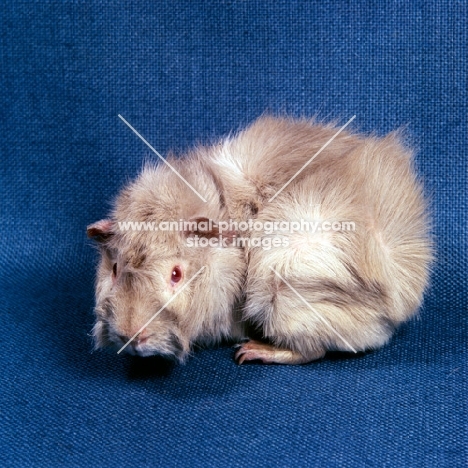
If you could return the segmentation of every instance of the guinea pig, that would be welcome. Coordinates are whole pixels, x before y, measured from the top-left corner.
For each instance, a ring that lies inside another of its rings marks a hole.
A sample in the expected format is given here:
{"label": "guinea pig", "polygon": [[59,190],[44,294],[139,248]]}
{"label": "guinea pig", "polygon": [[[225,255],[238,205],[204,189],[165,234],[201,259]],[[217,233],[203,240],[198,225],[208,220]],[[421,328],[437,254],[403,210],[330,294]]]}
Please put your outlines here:
{"label": "guinea pig", "polygon": [[87,227],[88,236],[96,239],[100,252],[96,286],[96,320],[93,331],[96,348],[108,346],[139,356],[162,355],[184,362],[196,344],[207,345],[226,340],[238,342],[235,358],[239,363],[260,359],[263,363],[302,364],[322,358],[327,351],[365,351],[386,345],[396,327],[416,314],[427,286],[433,254],[427,204],[413,166],[413,155],[398,131],[384,137],[364,136],[310,120],[264,116],[242,131],[221,140],[218,144],[196,147],[183,157],[170,156],[160,164],[147,164],[139,176],[119,193],[110,216]]}

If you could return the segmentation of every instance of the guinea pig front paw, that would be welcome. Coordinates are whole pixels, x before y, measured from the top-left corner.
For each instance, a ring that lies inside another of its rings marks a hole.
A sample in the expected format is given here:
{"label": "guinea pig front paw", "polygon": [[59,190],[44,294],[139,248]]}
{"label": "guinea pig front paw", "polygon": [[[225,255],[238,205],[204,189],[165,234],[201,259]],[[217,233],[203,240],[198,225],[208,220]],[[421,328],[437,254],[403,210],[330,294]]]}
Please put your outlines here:
{"label": "guinea pig front paw", "polygon": [[265,364],[301,364],[311,361],[300,354],[291,350],[277,348],[272,345],[253,340],[237,345],[238,348],[235,354],[235,359],[240,365],[246,361],[252,361],[259,360]]}

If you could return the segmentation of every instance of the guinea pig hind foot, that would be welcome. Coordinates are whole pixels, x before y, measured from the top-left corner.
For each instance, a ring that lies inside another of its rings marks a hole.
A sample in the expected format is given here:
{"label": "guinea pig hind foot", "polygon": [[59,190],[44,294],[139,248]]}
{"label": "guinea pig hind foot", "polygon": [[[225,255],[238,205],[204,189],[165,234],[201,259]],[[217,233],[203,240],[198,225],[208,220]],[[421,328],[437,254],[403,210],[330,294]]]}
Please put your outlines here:
{"label": "guinea pig hind foot", "polygon": [[303,364],[322,358],[325,354],[325,352],[322,353],[318,352],[316,356],[311,356],[305,357],[299,353],[288,349],[283,349],[277,348],[272,345],[253,340],[247,341],[249,342],[239,344],[237,347],[238,348],[235,354],[235,360],[240,364],[249,361],[259,360],[265,364],[287,364],[292,365]]}

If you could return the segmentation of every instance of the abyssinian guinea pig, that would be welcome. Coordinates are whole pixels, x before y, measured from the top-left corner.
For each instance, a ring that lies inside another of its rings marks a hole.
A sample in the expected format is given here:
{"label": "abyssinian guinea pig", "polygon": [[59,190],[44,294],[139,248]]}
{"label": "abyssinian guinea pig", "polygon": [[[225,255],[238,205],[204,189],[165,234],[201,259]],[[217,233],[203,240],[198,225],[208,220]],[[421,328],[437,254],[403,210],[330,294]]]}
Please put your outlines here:
{"label": "abyssinian guinea pig", "polygon": [[[141,356],[162,355],[184,362],[195,344],[211,344],[225,339],[238,341],[235,357],[239,363],[258,359],[265,363],[300,364],[319,359],[329,350],[357,352],[385,345],[397,326],[417,313],[427,284],[432,256],[427,209],[422,189],[413,169],[412,152],[403,144],[398,131],[383,138],[362,136],[304,119],[262,117],[244,130],[212,146],[198,147],[179,159],[171,156],[158,165],[147,165],[137,179],[125,187],[118,196],[110,217],[90,225],[86,233],[97,241],[101,254],[96,283],[96,320],[93,332],[96,348],[108,346]],[[251,329],[259,339],[248,339]]]}

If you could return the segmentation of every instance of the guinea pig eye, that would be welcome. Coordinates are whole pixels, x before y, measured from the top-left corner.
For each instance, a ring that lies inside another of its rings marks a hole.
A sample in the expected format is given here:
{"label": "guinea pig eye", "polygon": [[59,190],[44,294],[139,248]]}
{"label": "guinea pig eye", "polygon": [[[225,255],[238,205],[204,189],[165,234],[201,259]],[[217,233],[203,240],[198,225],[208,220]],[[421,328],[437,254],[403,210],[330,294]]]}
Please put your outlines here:
{"label": "guinea pig eye", "polygon": [[112,274],[114,278],[117,276],[117,263],[114,263],[112,270]]}
{"label": "guinea pig eye", "polygon": [[182,271],[180,267],[179,266],[175,266],[173,269],[171,276],[171,284],[174,285],[178,283],[182,278]]}

